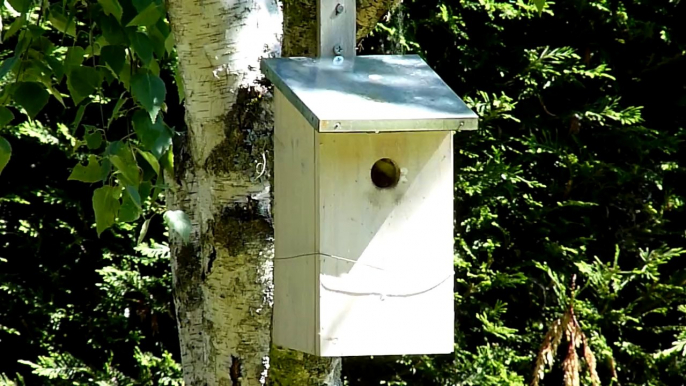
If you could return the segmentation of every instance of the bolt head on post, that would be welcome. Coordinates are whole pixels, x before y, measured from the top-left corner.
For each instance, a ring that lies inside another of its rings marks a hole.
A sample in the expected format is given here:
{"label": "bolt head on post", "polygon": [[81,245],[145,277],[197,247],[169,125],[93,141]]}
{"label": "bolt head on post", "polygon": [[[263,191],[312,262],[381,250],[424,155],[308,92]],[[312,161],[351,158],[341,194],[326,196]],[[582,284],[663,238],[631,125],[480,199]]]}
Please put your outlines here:
{"label": "bolt head on post", "polygon": [[339,3],[336,6],[335,10],[337,15],[342,14],[345,10],[345,6],[343,4]]}
{"label": "bolt head on post", "polygon": [[342,55],[343,51],[343,49],[341,45],[340,44],[336,44],[333,49],[334,54],[337,55]]}

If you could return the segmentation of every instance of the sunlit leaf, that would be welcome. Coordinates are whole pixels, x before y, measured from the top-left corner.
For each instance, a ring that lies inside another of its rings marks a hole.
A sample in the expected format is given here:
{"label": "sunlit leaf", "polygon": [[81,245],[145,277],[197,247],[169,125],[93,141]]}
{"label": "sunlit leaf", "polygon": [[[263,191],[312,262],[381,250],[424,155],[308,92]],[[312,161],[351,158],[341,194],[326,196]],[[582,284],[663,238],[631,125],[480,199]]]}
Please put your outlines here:
{"label": "sunlit leaf", "polygon": [[163,217],[168,227],[175,232],[181,237],[184,242],[188,243],[190,240],[192,225],[190,219],[183,211],[179,210],[171,210],[164,213]]}
{"label": "sunlit leaf", "polygon": [[119,153],[123,155],[117,155],[110,157],[111,162],[114,165],[118,172],[117,177],[126,185],[132,185],[137,187],[140,182],[140,175],[139,171],[138,166],[133,158],[126,157],[121,153]]}
{"label": "sunlit leaf", "polygon": [[98,0],[98,2],[103,8],[104,13],[107,15],[111,15],[115,17],[117,21],[121,21],[123,10],[121,6],[117,0]]}
{"label": "sunlit leaf", "polygon": [[63,14],[58,10],[52,7],[51,6],[49,14],[48,19],[54,28],[61,32],[73,37],[76,37],[76,23],[73,17],[68,17]]}
{"label": "sunlit leaf", "polygon": [[79,163],[74,168],[68,179],[69,180],[82,181],[80,182],[93,183],[102,181],[108,176],[103,173],[103,169],[101,164],[98,159],[95,155],[90,155],[88,160],[88,164],[85,166]]}
{"label": "sunlit leaf", "polygon": [[150,223],[150,219],[146,219],[142,225],[139,236],[137,240],[137,244],[141,244],[145,237],[149,228]]}
{"label": "sunlit leaf", "polygon": [[135,16],[127,25],[127,27],[134,26],[149,26],[155,24],[159,20],[162,15],[162,13],[157,4],[153,2],[142,11]]}
{"label": "sunlit leaf", "polygon": [[118,214],[120,206],[119,198],[121,194],[121,187],[104,186],[95,190],[93,194],[92,204],[96,220],[96,225],[98,236],[102,235],[102,232],[115,224],[115,218]]}
{"label": "sunlit leaf", "polygon": [[160,166],[158,161],[154,155],[148,152],[137,149],[138,153],[148,162],[155,172],[155,173],[159,175]]}

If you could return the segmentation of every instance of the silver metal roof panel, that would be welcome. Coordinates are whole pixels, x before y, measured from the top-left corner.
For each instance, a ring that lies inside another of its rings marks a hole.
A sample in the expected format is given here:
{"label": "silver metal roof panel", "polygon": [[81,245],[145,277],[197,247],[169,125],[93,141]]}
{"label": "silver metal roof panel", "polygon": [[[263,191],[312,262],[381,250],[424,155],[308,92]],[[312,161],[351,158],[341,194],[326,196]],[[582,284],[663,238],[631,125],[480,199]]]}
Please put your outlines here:
{"label": "silver metal roof panel", "polygon": [[263,59],[261,65],[262,71],[315,128],[321,132],[377,132],[402,131],[473,130],[477,128],[478,118],[429,66],[418,55],[374,55],[370,56],[358,56],[353,59],[331,58],[283,58]]}

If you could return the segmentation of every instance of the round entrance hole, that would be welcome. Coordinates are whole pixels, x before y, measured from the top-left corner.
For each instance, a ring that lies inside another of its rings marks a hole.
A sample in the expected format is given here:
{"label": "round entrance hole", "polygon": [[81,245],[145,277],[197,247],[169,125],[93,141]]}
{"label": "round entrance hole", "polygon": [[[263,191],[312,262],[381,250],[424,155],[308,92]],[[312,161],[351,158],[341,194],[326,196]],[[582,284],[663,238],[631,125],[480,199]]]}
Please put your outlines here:
{"label": "round entrance hole", "polygon": [[400,179],[400,170],[396,162],[388,158],[382,158],[374,163],[371,169],[371,179],[375,186],[382,189],[395,187]]}

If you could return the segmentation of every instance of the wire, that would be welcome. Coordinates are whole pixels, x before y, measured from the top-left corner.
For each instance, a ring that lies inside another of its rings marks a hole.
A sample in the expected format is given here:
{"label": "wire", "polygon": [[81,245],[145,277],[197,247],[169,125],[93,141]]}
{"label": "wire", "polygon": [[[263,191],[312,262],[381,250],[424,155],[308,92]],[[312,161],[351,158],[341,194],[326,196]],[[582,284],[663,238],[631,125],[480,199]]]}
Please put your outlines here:
{"label": "wire", "polygon": [[[421,290],[403,294],[390,294],[380,290],[375,291],[361,292],[335,288],[322,282],[320,277],[320,286],[328,291],[354,296],[368,296],[373,295],[380,296],[383,301],[387,297],[410,297],[426,293],[438,287],[454,276],[454,271],[453,271],[441,280],[427,288]],[[353,264],[366,266],[387,273],[391,273],[394,271],[390,271],[384,268],[373,265],[356,260],[347,258],[340,256],[324,253],[308,253],[283,257],[275,257],[274,260],[290,260],[313,256],[322,256],[353,263]]]}

